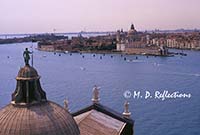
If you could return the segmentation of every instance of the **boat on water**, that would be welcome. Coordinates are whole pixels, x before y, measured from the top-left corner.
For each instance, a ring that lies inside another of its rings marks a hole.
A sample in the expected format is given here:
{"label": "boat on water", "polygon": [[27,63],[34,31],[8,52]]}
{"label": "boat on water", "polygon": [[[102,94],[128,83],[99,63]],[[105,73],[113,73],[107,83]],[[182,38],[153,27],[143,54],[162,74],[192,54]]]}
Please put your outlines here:
{"label": "boat on water", "polygon": [[178,54],[182,55],[180,56],[187,56],[187,54],[182,52]]}

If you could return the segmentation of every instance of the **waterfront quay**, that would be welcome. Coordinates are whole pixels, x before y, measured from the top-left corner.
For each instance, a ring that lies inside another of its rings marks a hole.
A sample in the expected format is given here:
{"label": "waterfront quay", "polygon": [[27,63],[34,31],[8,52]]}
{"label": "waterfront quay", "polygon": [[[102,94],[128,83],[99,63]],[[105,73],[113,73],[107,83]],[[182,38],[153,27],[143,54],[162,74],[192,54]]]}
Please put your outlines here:
{"label": "waterfront quay", "polygon": [[123,54],[144,55],[167,56],[172,56],[178,54],[175,52],[169,52],[168,49],[181,49],[196,50],[200,50],[200,31],[192,31],[186,32],[182,31],[176,32],[155,31],[147,32],[141,32],[136,30],[134,25],[132,24],[129,30],[125,31],[122,29],[118,30],[115,32],[108,32],[103,34],[99,34],[87,36],[86,37],[87,33],[83,32],[78,33],[70,37],[66,35],[59,34],[53,33],[55,34],[39,34],[27,36],[22,38],[22,37],[18,38],[0,39],[0,44],[12,43],[33,42],[38,42],[37,49],[41,51],[62,52],[68,52],[91,53],[118,53]]}
{"label": "waterfront quay", "polygon": [[97,36],[86,37],[80,33],[77,37],[72,37],[71,39],[67,38],[58,40],[43,40],[38,43],[38,50],[44,51],[61,52],[78,52],[83,53],[81,52],[94,53],[114,53],[129,54],[144,55],[167,56],[172,56],[178,53],[170,52],[169,53],[168,48],[185,49],[190,49],[199,50],[200,46],[200,36],[199,32],[195,32],[185,33],[182,32],[178,33],[170,33],[142,32],[138,32],[135,28],[133,23],[128,31],[118,30],[114,33],[105,35]]}

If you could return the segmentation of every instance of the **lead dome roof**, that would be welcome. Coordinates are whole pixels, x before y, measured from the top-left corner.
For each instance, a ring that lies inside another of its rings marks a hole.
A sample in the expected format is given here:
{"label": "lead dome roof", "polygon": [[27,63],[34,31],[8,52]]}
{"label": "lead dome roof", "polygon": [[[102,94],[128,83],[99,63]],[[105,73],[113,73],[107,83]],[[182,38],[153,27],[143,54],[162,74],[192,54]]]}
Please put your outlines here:
{"label": "lead dome roof", "polygon": [[77,125],[71,114],[59,105],[53,102],[49,101],[47,101],[47,102],[39,104],[35,104],[30,106],[21,106],[17,105],[9,104],[0,111],[0,135],[53,135],[80,135],[79,130]]}
{"label": "lead dome roof", "polygon": [[53,102],[47,100],[45,90],[44,92],[40,84],[40,77],[37,72],[33,67],[27,64],[20,69],[16,78],[17,82],[16,88],[12,95],[12,102],[0,110],[0,135],[80,135],[80,132],[78,126],[70,113],[65,109],[59,105]]}

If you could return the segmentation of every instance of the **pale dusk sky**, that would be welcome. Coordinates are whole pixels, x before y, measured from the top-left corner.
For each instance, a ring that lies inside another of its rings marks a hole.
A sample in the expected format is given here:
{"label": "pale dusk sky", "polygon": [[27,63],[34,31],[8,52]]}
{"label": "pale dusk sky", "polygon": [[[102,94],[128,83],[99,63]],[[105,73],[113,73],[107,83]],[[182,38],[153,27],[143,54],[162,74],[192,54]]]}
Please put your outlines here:
{"label": "pale dusk sky", "polygon": [[68,32],[91,31],[114,31],[122,28],[127,31],[133,22],[137,30],[172,29],[177,29],[181,28],[188,29],[193,29],[195,28],[200,29],[200,0],[0,0],[0,34],[17,33],[38,33],[53,32],[53,29],[56,29],[56,32]]}

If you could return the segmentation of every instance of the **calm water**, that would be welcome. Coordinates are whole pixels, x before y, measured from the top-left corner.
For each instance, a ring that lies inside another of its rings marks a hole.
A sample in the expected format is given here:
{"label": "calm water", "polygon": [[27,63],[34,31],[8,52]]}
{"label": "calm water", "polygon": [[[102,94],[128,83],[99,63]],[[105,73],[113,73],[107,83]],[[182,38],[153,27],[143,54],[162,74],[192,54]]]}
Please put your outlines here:
{"label": "calm water", "polygon": [[[180,56],[164,58],[165,57],[151,57],[147,58],[143,56],[139,56],[137,61],[130,62],[124,61],[121,55],[114,54],[112,59],[110,53],[105,56],[99,54],[94,57],[90,54],[82,54],[86,57],[84,58],[79,54],[72,54],[72,57],[68,54],[55,55],[50,52],[42,52],[35,50],[34,53],[34,66],[42,77],[41,82],[43,89],[46,91],[48,99],[63,105],[63,101],[66,96],[69,101],[70,110],[73,112],[78,110],[91,104],[92,89],[95,84],[101,87],[100,93],[101,103],[119,112],[123,112],[123,104],[125,100],[123,96],[124,91],[129,90],[131,91],[136,90],[143,92],[147,90],[153,92],[156,90],[167,90],[171,92],[178,91],[192,94],[191,99],[169,99],[164,101],[153,99],[136,99],[132,98],[128,99],[130,103],[130,110],[132,113],[132,117],[135,121],[135,135],[142,135],[199,135],[200,133],[200,56],[200,52],[190,51],[184,51],[189,55],[186,57],[180,57]],[[15,78],[17,75],[19,68],[24,65],[22,55],[22,53],[25,47],[30,47],[33,43],[26,43],[22,44],[0,45],[0,109],[11,101],[11,94],[15,89],[16,83]],[[135,59],[136,56],[126,56],[127,59]],[[100,55],[104,59],[99,59]],[[80,70],[84,68],[86,70]]]}

